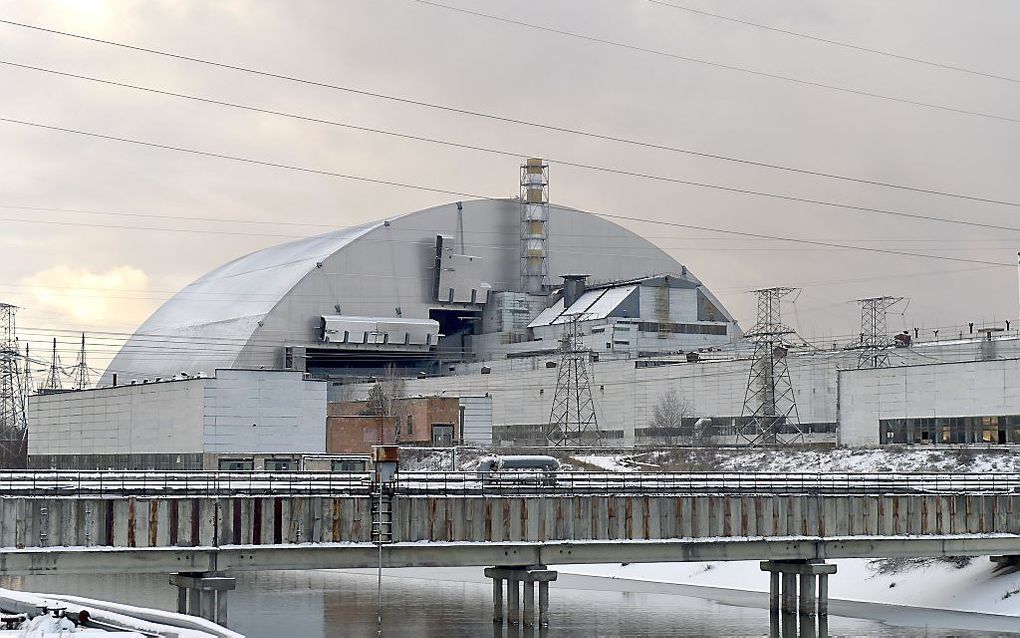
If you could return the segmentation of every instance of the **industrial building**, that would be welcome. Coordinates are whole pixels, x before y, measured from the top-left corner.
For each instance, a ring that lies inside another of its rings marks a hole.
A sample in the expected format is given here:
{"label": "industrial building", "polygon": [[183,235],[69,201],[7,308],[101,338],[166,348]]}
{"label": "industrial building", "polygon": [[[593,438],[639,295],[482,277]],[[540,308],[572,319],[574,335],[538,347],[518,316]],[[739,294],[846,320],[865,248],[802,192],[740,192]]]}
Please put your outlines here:
{"label": "industrial building", "polygon": [[840,443],[853,446],[874,446],[882,444],[925,445],[997,445],[1020,444],[1020,358],[902,366],[871,370],[849,370],[840,372]]}
{"label": "industrial building", "polygon": [[[460,363],[544,353],[557,349],[561,325],[568,320],[582,321],[586,338],[602,355],[625,357],[725,345],[742,335],[733,317],[689,269],[641,236],[594,214],[548,204],[547,165],[531,160],[521,168],[521,198],[457,202],[267,248],[227,263],[190,284],[155,311],[115,357],[99,384],[112,385],[116,373],[119,382],[233,368],[293,369],[325,379],[365,378],[394,369],[402,373],[434,375],[454,371]],[[170,347],[158,358],[138,346],[156,334]],[[568,277],[569,286],[562,286],[561,275],[584,275]]]}
{"label": "industrial building", "polygon": [[261,370],[218,370],[215,377],[186,377],[85,390],[41,394],[31,397],[29,408],[29,460],[32,467],[79,469],[242,469],[297,470],[300,454],[325,452],[326,383],[305,378],[298,372]]}
{"label": "industrial building", "polygon": [[[1010,428],[1018,411],[994,390],[995,369],[1020,358],[1020,337],[1016,329],[972,326],[948,339],[904,332],[893,339],[874,323],[893,298],[864,299],[873,331],[858,341],[816,347],[791,337],[780,343],[762,342],[762,314],[748,338],[724,305],[691,270],[639,235],[596,215],[548,203],[548,165],[534,158],[521,165],[519,198],[455,202],[264,249],[235,260],[199,278],[157,309],[117,353],[95,391],[34,397],[29,415],[32,464],[59,465],[59,454],[180,454],[191,465],[209,467],[224,453],[323,453],[330,444],[338,451],[360,451],[379,438],[417,445],[463,443],[512,447],[594,443],[615,446],[686,444],[776,444],[781,440],[867,445],[924,443],[1009,445],[1020,440]],[[222,433],[208,427],[211,388],[230,382],[250,386],[274,375],[289,379],[319,406],[306,412],[308,433],[272,448],[257,427]],[[459,399],[460,418],[431,419],[429,428],[409,429],[397,413],[362,415],[357,408],[334,408],[327,427],[325,405],[364,400],[381,384],[390,388],[390,400]],[[188,426],[141,411],[136,431],[170,439],[180,435],[191,443],[173,449],[132,447],[124,442],[123,411],[100,412],[97,401],[124,395],[139,403],[185,400]],[[929,377],[951,389],[980,388],[968,394],[893,399],[898,387],[924,383]],[[771,439],[750,440],[742,434],[755,425],[754,401],[775,424]],[[790,407],[776,414],[777,378],[787,384],[782,393]],[[668,401],[674,416],[667,424],[655,416]],[[986,419],[998,419],[1003,428],[990,435]],[[154,355],[153,336],[167,347]],[[155,384],[153,378],[189,380]],[[85,418],[81,405],[96,405]],[[934,417],[934,425],[913,422]],[[773,291],[776,304],[785,289]]]}

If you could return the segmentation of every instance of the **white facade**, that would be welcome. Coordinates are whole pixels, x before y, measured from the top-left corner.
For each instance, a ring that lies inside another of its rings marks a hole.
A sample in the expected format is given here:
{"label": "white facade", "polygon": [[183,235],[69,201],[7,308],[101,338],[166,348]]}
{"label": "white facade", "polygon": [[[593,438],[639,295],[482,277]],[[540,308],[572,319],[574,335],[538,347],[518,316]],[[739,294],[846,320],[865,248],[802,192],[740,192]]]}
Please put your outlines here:
{"label": "white facade", "polygon": [[325,449],[326,383],[302,380],[302,373],[278,371],[218,370],[216,378],[193,378],[33,396],[29,405],[29,455],[159,455],[249,453],[322,453]]}
{"label": "white facade", "polygon": [[[934,419],[936,429],[948,420],[960,417],[994,418],[1020,415],[1020,359],[943,363],[885,368],[841,371],[839,375],[839,442],[851,446],[874,446],[882,443],[880,421],[894,419]],[[929,440],[934,445],[942,441],[941,430]],[[985,443],[998,443],[997,437],[992,436]],[[1018,442],[1010,431],[1009,442]]]}

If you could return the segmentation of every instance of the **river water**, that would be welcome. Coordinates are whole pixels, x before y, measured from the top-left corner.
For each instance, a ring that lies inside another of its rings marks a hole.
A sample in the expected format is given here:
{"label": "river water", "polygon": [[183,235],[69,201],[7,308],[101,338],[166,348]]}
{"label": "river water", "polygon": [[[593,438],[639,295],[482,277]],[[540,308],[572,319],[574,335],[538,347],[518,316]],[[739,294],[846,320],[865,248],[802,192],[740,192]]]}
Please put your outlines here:
{"label": "river water", "polygon": [[[382,589],[382,635],[401,638],[528,637],[770,636],[770,621],[766,598],[759,594],[706,590],[702,596],[692,596],[690,587],[562,574],[550,590],[550,627],[543,630],[492,624],[491,582],[482,577],[481,568],[386,569]],[[229,602],[230,627],[252,638],[310,638],[379,636],[377,582],[374,570],[327,571],[239,573],[236,591],[231,592]],[[833,601],[826,634],[830,636],[908,636],[967,637],[1020,635],[1020,620],[954,612],[939,612]],[[144,606],[173,610],[177,596],[164,575],[7,577],[0,580],[1,587],[38,592],[73,594]],[[805,629],[800,636],[816,635]]]}

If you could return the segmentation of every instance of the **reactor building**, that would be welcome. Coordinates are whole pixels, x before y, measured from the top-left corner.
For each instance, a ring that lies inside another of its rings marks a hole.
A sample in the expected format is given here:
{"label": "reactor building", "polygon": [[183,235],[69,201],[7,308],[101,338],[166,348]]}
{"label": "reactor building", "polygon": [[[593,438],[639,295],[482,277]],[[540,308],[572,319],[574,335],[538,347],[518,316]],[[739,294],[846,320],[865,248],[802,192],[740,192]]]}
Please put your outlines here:
{"label": "reactor building", "polygon": [[373,388],[386,384],[391,399],[459,398],[460,418],[442,417],[431,433],[415,431],[411,416],[386,423],[407,440],[517,447],[586,442],[614,446],[739,443],[748,426],[767,418],[779,424],[768,439],[742,439],[753,444],[788,440],[855,444],[1020,444],[1020,382],[1020,367],[1017,329],[988,327],[925,341],[917,331],[884,341],[886,334],[828,348],[802,343],[763,344],[761,320],[745,332],[712,291],[685,265],[639,235],[600,216],[549,202],[548,164],[530,158],[520,166],[520,197],[454,202],[263,249],[234,260],[197,279],[162,305],[123,345],[94,390],[33,396],[29,403],[29,458],[37,467],[247,467],[256,457],[273,467],[293,467],[296,455],[328,453],[327,421],[347,419],[334,438],[346,440],[371,402]]}

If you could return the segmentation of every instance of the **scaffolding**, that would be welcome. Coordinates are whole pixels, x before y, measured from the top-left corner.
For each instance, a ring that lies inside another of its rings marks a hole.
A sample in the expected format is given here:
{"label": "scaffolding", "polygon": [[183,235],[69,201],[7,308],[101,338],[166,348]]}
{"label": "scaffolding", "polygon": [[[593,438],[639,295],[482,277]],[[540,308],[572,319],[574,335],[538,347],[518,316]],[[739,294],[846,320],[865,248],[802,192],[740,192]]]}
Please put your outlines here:
{"label": "scaffolding", "polygon": [[741,421],[737,429],[737,443],[752,446],[784,446],[803,442],[804,437],[800,425],[795,396],[787,363],[789,347],[785,338],[794,333],[793,329],[783,325],[781,318],[781,299],[797,290],[789,287],[776,287],[751,291],[757,296],[757,322],[745,336],[754,344],[754,352],[750,367]]}
{"label": "scaffolding", "polygon": [[539,158],[528,158],[520,168],[520,202],[521,252],[520,267],[521,291],[533,294],[543,294],[547,293],[548,265],[547,261],[548,253],[549,192],[549,165]]}
{"label": "scaffolding", "polygon": [[24,468],[27,460],[27,395],[24,390],[19,361],[21,356],[17,340],[15,316],[18,307],[0,302],[0,468]]}
{"label": "scaffolding", "polygon": [[598,446],[602,444],[602,438],[591,388],[591,379],[588,368],[591,352],[582,346],[580,327],[581,315],[572,315],[561,338],[557,382],[546,435],[548,443],[555,446]]}

